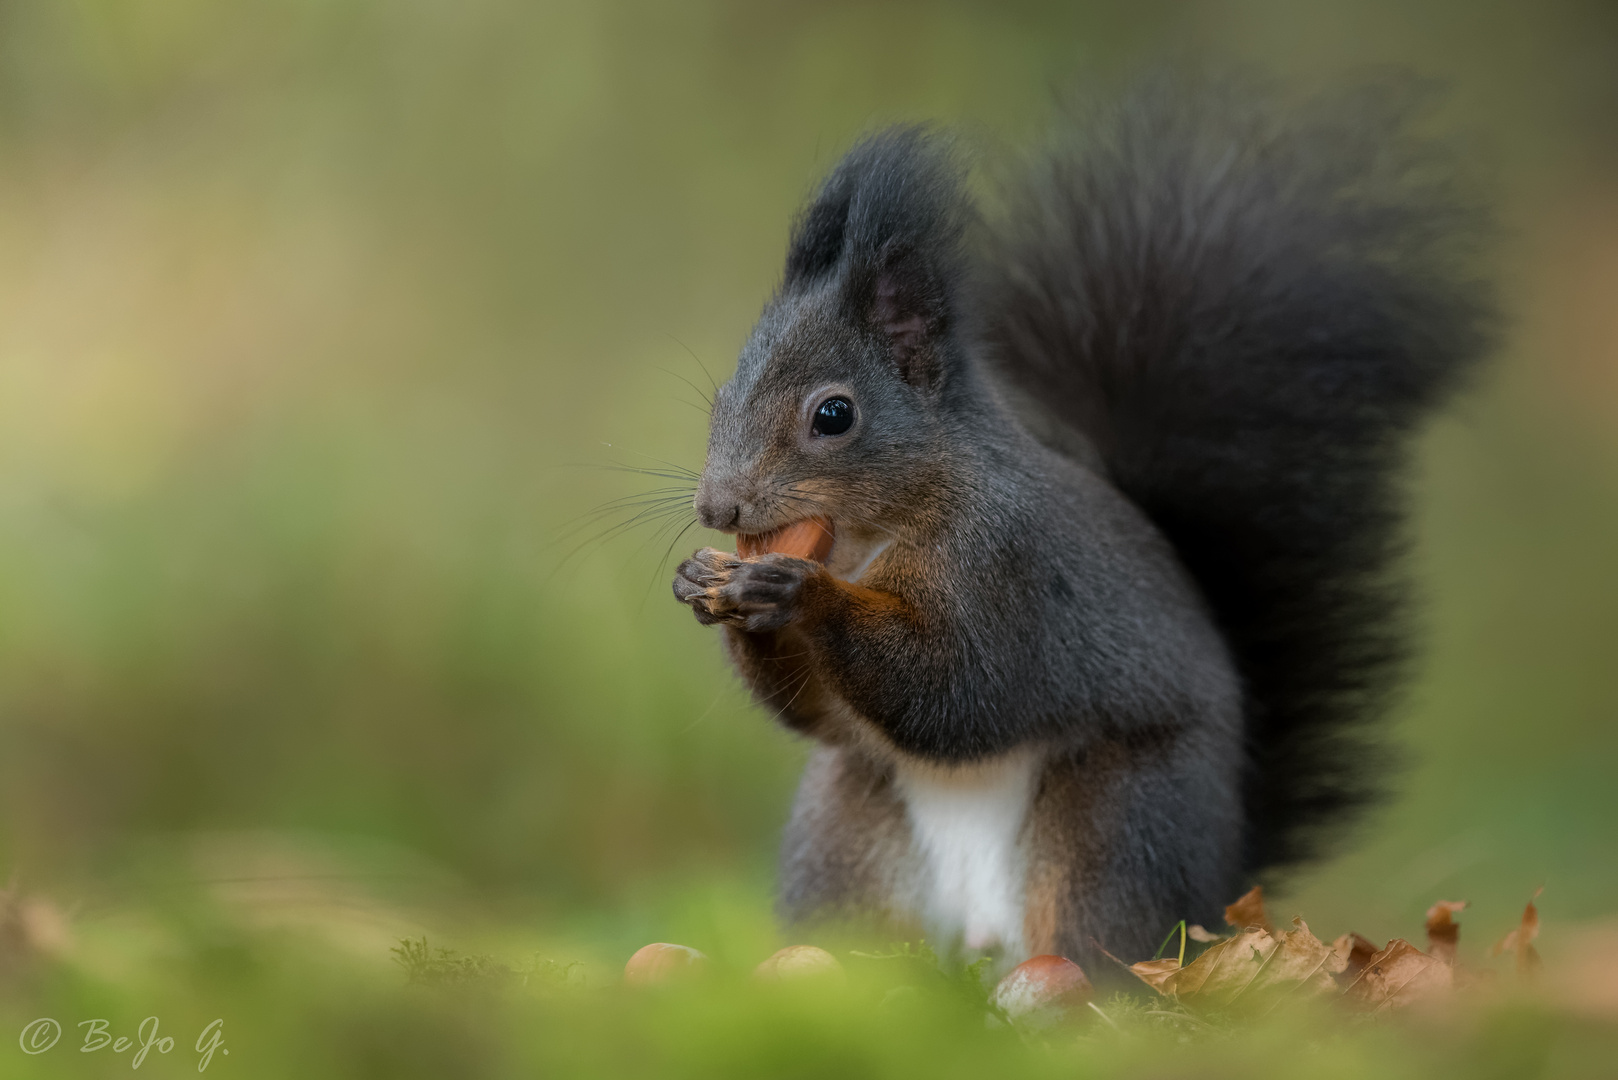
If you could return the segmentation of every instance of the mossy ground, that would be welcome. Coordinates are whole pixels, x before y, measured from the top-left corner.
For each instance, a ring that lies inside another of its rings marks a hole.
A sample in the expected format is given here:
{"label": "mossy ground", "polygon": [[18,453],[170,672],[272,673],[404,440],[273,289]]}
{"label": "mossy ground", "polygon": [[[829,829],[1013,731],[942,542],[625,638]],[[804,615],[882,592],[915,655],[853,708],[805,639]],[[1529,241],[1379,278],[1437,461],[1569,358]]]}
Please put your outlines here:
{"label": "mossy ground", "polygon": [[[1618,907],[1618,573],[1618,367],[1612,297],[1618,294],[1618,28],[1610,5],[1578,0],[1321,0],[736,3],[320,0],[27,1],[0,5],[0,879],[49,902],[22,934],[50,955],[18,963],[9,922],[0,931],[0,1077],[114,1075],[134,1051],[79,1052],[87,1020],[131,1039],[150,1015],[176,1044],[141,1060],[142,1074],[195,1075],[197,1034],[222,1017],[225,1041],[207,1074],[282,1078],[686,1075],[1441,1076],[1611,1075],[1618,1048],[1599,1010],[1549,977]],[[1319,935],[1415,936],[1432,901],[1466,899],[1461,956],[1476,964],[1542,883],[1547,985],[1518,996],[1513,982],[1451,1011],[1368,1023],[1333,1013],[1194,1023],[1107,1001],[1108,1022],[1030,1039],[985,1025],[948,981],[882,1002],[895,965],[850,971],[849,989],[754,986],[747,973],[783,942],[769,910],[770,865],[806,749],[747,703],[709,633],[667,597],[669,534],[559,541],[594,506],[666,481],[575,464],[701,464],[706,424],[691,395],[724,374],[778,274],[790,215],[837,152],[874,123],[938,118],[992,150],[1039,130],[1061,80],[1099,80],[1187,54],[1309,79],[1393,61],[1455,86],[1442,128],[1476,132],[1508,226],[1496,267],[1511,318],[1496,370],[1424,443],[1410,486],[1422,657],[1391,725],[1394,794],[1331,859],[1287,882],[1276,916],[1304,913]],[[650,940],[685,941],[715,958],[710,982],[644,995],[616,987],[624,958]],[[389,949],[426,935],[439,983],[412,982]],[[66,1028],[51,1052],[26,1056],[16,1040],[42,1016]]]}

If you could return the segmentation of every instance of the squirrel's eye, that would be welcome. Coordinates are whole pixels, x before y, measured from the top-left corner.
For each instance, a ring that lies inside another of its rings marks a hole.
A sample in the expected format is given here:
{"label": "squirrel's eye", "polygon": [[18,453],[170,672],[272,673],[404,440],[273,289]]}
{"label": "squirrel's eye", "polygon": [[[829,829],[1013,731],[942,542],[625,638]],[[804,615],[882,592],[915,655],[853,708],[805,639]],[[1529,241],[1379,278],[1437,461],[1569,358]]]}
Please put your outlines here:
{"label": "squirrel's eye", "polygon": [[816,409],[811,428],[812,433],[816,436],[835,436],[847,432],[852,425],[854,417],[853,406],[847,399],[840,397],[832,397],[822,402]]}

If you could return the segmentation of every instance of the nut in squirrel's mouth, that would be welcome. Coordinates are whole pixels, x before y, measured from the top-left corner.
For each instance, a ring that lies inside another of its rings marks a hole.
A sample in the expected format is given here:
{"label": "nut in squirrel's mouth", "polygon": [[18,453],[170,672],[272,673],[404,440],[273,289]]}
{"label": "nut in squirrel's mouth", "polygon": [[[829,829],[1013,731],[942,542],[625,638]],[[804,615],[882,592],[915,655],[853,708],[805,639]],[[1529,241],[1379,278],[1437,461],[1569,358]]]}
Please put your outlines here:
{"label": "nut in squirrel's mouth", "polygon": [[736,539],[737,554],[743,558],[755,558],[767,553],[778,553],[824,563],[830,554],[835,538],[834,526],[829,518],[815,516],[800,520],[765,533],[750,534],[738,533]]}

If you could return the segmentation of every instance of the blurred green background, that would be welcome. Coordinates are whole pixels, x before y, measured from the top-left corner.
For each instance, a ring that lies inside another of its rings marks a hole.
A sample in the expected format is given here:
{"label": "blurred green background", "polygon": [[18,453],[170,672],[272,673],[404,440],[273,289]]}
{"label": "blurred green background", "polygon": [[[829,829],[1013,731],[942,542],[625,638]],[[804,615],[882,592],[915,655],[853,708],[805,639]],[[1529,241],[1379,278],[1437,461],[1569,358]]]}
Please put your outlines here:
{"label": "blurred green background", "polygon": [[[1618,914],[1618,8],[1604,2],[798,3],[611,3],[61,0],[0,6],[0,874],[66,912],[71,955],[128,956],[104,978],[141,980],[152,955],[187,955],[198,898],[228,923],[306,933],[380,959],[401,932],[591,960],[604,981],[636,944],[679,936],[719,954],[767,947],[773,848],[805,749],[748,706],[708,634],[667,597],[669,536],[649,527],[599,542],[573,529],[597,504],[662,483],[598,466],[700,465],[705,432],[692,387],[723,376],[777,275],[790,216],[816,179],[861,130],[897,119],[942,118],[991,148],[1038,133],[1058,87],[1073,78],[1104,84],[1156,61],[1255,63],[1289,78],[1318,79],[1380,63],[1409,65],[1451,87],[1440,126],[1463,133],[1507,225],[1495,262],[1511,318],[1498,365],[1484,385],[1432,431],[1412,482],[1426,655],[1393,727],[1402,747],[1396,799],[1365,822],[1341,856],[1297,876],[1277,906],[1328,933],[1414,934],[1433,899],[1470,898],[1474,945],[1502,933],[1539,884],[1547,932]],[[247,980],[268,1001],[290,991],[262,973]]]}

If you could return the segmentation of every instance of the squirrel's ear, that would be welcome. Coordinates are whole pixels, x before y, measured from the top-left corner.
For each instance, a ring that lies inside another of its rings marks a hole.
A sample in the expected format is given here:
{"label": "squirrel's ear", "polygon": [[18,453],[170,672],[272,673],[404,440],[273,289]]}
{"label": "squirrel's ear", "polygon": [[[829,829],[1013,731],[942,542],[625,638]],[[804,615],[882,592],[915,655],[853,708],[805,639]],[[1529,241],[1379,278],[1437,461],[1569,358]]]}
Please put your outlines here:
{"label": "squirrel's ear", "polygon": [[852,195],[848,183],[836,183],[835,177],[820,197],[806,210],[797,223],[787,257],[783,286],[789,288],[829,274],[836,268],[844,250]]}
{"label": "squirrel's ear", "polygon": [[964,169],[950,142],[919,127],[897,127],[868,137],[852,148],[826,181],[795,227],[783,281],[783,294],[838,277],[844,319],[884,337],[900,376],[913,386],[930,386],[938,380],[950,309],[950,281],[958,275],[963,227],[968,210],[962,186]]}
{"label": "squirrel's ear", "polygon": [[887,338],[891,356],[902,378],[913,386],[924,387],[933,384],[939,375],[937,343],[946,330],[948,318],[948,292],[939,274],[930,266],[922,252],[903,244],[889,245],[865,290],[864,317]]}

